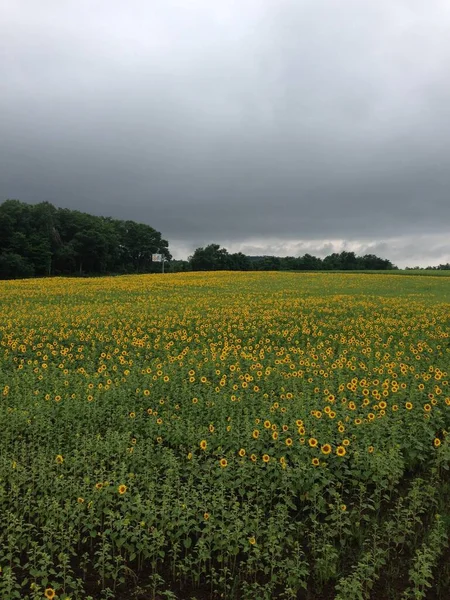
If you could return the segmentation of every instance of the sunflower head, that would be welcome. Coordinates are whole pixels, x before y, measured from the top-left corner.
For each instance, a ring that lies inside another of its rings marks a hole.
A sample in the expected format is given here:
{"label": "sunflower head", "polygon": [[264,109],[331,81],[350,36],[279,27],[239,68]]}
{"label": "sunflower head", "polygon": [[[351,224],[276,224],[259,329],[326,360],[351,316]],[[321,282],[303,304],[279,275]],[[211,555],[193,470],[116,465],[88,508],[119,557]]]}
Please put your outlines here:
{"label": "sunflower head", "polygon": [[330,454],[332,449],[330,444],[324,444],[321,448],[321,452],[325,455],[326,455]]}

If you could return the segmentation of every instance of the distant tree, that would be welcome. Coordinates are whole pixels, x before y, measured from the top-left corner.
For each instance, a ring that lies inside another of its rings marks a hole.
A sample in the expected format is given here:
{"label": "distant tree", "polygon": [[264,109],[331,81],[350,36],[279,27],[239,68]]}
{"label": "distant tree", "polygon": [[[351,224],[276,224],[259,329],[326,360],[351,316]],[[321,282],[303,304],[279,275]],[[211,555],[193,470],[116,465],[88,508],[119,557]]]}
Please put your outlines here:
{"label": "distant tree", "polygon": [[324,268],[322,259],[318,258],[307,253],[303,256],[298,258],[297,265],[297,269],[310,271],[315,270],[320,270]]}
{"label": "distant tree", "polygon": [[328,270],[338,270],[342,269],[342,264],[340,255],[337,253],[332,253],[324,258],[322,262],[323,268],[323,269]]}
{"label": "distant tree", "polygon": [[188,260],[171,260],[167,270],[174,273],[177,272],[184,272],[191,271],[191,266]]}
{"label": "distant tree", "polygon": [[361,264],[361,269],[378,270],[390,270],[394,269],[394,265],[389,260],[381,258],[375,255],[371,254],[367,254],[359,259]]}
{"label": "distant tree", "polygon": [[276,271],[280,270],[281,266],[281,261],[280,257],[272,256],[263,256],[259,261],[255,262],[254,266],[257,270],[266,271]]}
{"label": "distant tree", "polygon": [[192,256],[188,259],[193,271],[224,270],[230,267],[230,263],[228,251],[224,248],[221,248],[219,244],[209,244],[209,246],[197,248]]}
{"label": "distant tree", "polygon": [[250,270],[251,266],[251,262],[247,256],[240,252],[238,253],[230,254],[228,258],[228,268],[231,270],[242,271],[246,271]]}
{"label": "distant tree", "polygon": [[341,269],[346,270],[356,270],[358,267],[358,260],[354,252],[342,251],[339,256],[340,260]]}

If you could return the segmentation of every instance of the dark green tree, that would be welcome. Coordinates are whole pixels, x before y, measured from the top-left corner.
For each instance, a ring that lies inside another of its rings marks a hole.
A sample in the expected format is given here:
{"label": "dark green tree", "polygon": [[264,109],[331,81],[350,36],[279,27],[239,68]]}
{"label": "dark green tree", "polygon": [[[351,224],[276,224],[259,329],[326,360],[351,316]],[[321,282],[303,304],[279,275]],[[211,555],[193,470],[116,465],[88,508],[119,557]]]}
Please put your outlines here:
{"label": "dark green tree", "polygon": [[225,248],[221,248],[219,244],[210,244],[209,246],[197,248],[192,256],[188,259],[191,265],[191,269],[195,271],[222,270],[228,269],[230,265],[229,255],[228,252]]}
{"label": "dark green tree", "polygon": [[1,277],[22,277],[31,275],[72,274],[91,274],[149,272],[160,269],[151,260],[152,253],[163,253],[167,261],[171,259],[167,240],[161,239],[161,234],[148,225],[127,221],[122,221],[106,217],[99,217],[77,211],[56,208],[48,202],[32,205],[15,200],[6,200],[0,207],[0,235]]}

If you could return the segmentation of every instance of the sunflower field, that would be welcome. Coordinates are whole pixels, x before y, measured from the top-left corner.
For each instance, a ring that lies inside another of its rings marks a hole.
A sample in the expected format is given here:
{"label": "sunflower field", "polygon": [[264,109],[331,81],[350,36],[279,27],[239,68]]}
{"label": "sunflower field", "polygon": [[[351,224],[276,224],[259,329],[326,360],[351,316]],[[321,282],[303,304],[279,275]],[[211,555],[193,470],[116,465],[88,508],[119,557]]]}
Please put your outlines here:
{"label": "sunflower field", "polygon": [[328,273],[239,273],[215,272],[81,279],[61,278],[0,282],[0,599],[90,599],[269,600],[273,598],[320,600],[447,599],[450,591],[450,384],[450,278]]}

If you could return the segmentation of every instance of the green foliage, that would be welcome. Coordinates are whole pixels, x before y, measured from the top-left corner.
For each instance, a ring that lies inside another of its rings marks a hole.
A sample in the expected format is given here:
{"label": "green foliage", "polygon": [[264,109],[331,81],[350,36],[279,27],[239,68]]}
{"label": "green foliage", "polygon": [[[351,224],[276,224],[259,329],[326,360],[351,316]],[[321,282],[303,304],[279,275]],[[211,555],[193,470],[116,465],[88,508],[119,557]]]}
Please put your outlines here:
{"label": "green foliage", "polygon": [[379,258],[374,255],[366,255],[358,258],[353,252],[344,251],[339,254],[335,253],[322,259],[306,254],[297,258],[293,257],[261,256],[247,256],[241,253],[229,254],[226,249],[217,244],[211,244],[205,247],[197,248],[192,256],[188,260],[191,271],[209,271],[220,270],[243,271],[253,270],[260,271],[284,271],[288,270],[299,271],[338,270],[387,270],[395,268],[389,260]]}
{"label": "green foliage", "polygon": [[161,238],[161,234],[149,226],[131,221],[123,221],[91,215],[66,209],[58,209],[46,202],[35,205],[30,205],[14,200],[6,200],[0,207],[0,279],[8,279],[47,275],[58,275],[122,273],[137,273],[159,271],[160,267],[151,262],[152,253],[162,253],[168,261],[171,257],[168,248],[168,242]]}
{"label": "green foliage", "polygon": [[189,259],[190,266],[191,270],[196,271],[232,270],[245,271],[250,269],[250,262],[248,258],[241,253],[229,254],[225,248],[220,248],[219,244],[211,244],[203,248],[197,248],[194,253]]}

